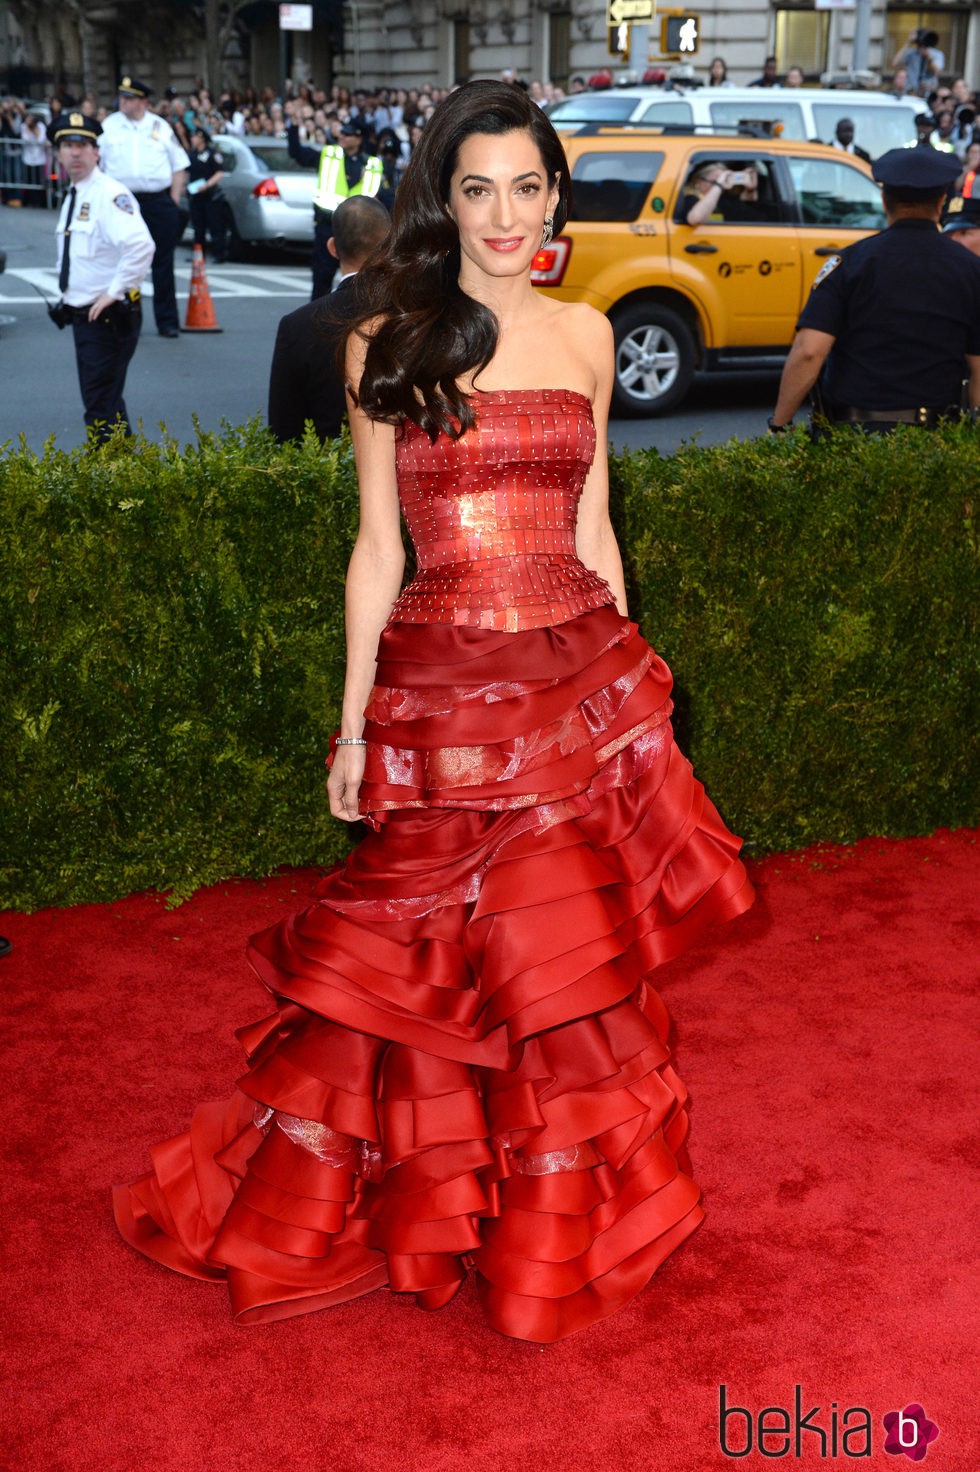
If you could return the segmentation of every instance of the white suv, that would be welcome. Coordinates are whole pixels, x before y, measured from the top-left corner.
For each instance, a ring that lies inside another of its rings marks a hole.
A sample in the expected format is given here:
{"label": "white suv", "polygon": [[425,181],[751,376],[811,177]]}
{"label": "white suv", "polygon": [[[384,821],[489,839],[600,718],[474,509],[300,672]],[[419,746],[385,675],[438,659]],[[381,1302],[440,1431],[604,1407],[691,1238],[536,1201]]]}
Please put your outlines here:
{"label": "white suv", "polygon": [[579,124],[594,123],[736,130],[742,122],[776,123],[780,137],[796,140],[832,142],[839,119],[850,118],[855,124],[854,142],[874,159],[890,149],[916,142],[915,116],[929,110],[922,98],[897,99],[886,94],[857,90],[808,88],[698,87],[674,86],[640,86],[581,93],[552,104],[547,111],[558,132],[573,132]]}

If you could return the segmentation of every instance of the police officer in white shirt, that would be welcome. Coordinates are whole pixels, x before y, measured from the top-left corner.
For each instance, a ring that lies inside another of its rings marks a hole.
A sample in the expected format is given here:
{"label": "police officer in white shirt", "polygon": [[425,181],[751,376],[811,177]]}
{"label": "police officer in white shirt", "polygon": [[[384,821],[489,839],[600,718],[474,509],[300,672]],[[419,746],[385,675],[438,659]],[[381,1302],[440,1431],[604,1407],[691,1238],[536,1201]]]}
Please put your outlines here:
{"label": "police officer in white shirt", "polygon": [[156,247],[152,270],[154,314],[159,335],[173,340],[180,335],[174,276],[174,254],[180,235],[179,202],[189,166],[189,159],[167,120],[148,110],[149,86],[129,75],[122,77],[118,89],[119,110],[105,118],[101,142],[102,167],[113,178],[126,186],[135,196]]}
{"label": "police officer in white shirt", "polygon": [[98,170],[100,122],[77,111],[62,114],[51,128],[50,137],[70,183],[57,224],[60,304],[51,313],[59,327],[72,324],[85,421],[96,440],[107,439],[119,421],[129,428],[123,395],[127,369],[137,345],[141,322],[140,287],[153,258],[154,244],[131,191]]}

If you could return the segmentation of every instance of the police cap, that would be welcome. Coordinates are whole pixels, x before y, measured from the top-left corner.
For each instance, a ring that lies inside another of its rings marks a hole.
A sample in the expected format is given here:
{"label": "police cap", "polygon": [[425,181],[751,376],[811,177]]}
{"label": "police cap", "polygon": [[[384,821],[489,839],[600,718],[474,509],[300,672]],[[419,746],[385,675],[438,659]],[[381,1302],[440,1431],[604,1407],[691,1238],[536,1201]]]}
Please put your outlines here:
{"label": "police cap", "polygon": [[347,119],[341,125],[339,131],[339,136],[356,136],[362,139],[364,131],[361,125],[354,119]]}
{"label": "police cap", "polygon": [[980,228],[980,198],[967,198],[958,195],[949,202],[941,224],[944,233],[967,229]]}
{"label": "police cap", "polygon": [[117,89],[118,95],[147,99],[151,94],[153,89],[147,84],[129,75],[123,75],[120,80]]}
{"label": "police cap", "polygon": [[62,114],[52,121],[48,128],[49,139],[56,148],[62,141],[85,141],[96,143],[103,127],[96,118],[84,115],[77,110]]}
{"label": "police cap", "polygon": [[941,195],[952,185],[962,170],[962,164],[956,156],[929,146],[892,149],[875,160],[872,166],[873,177],[896,199],[911,202]]}

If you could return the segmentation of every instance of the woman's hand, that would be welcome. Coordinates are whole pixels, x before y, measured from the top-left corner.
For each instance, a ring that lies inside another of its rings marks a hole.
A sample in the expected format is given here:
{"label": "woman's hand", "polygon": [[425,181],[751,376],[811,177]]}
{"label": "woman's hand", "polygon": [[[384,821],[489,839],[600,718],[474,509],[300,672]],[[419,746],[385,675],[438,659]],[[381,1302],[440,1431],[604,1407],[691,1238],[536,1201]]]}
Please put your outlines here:
{"label": "woman's hand", "polygon": [[327,786],[331,814],[342,821],[353,822],[359,820],[358,794],[365,767],[366,747],[359,745],[343,745],[336,748]]}

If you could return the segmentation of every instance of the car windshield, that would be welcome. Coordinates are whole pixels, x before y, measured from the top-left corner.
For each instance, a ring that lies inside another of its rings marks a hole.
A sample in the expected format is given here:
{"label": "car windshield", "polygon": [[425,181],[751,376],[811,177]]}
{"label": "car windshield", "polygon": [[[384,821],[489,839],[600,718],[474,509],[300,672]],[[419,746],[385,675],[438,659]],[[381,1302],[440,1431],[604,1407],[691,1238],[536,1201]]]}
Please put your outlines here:
{"label": "car windshield", "polygon": [[915,110],[912,106],[849,105],[845,108],[838,103],[814,103],[813,110],[819,138],[828,143],[833,139],[838,121],[845,116],[854,122],[854,143],[870,154],[873,159],[893,148],[902,147],[916,139]]}
{"label": "car windshield", "polygon": [[709,106],[713,125],[728,128],[736,128],[744,120],[774,121],[782,123],[784,136],[795,139],[805,139],[807,135],[802,107],[798,103],[776,97],[770,90],[764,98],[757,101],[726,102],[712,100]]}
{"label": "car windshield", "polygon": [[637,105],[636,97],[601,92],[585,94],[562,100],[551,109],[549,116],[553,122],[627,122]]}

